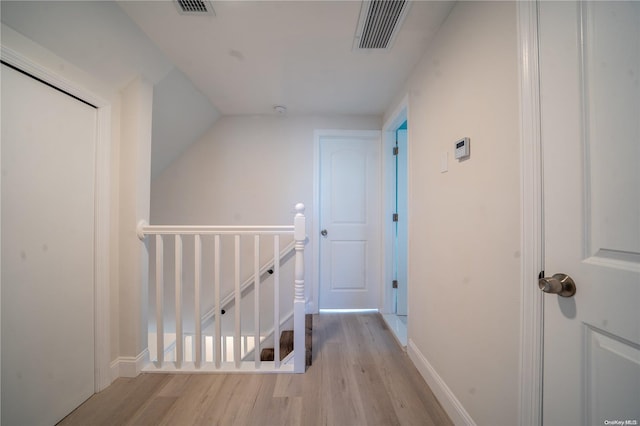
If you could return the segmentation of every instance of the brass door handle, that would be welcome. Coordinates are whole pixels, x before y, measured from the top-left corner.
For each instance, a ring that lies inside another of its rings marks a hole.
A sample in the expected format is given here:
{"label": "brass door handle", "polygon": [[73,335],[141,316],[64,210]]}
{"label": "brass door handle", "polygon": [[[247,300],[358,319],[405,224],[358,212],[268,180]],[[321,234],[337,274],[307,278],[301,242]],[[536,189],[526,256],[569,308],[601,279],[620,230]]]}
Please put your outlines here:
{"label": "brass door handle", "polygon": [[571,297],[575,295],[576,291],[576,287],[575,283],[571,277],[562,273],[558,273],[550,277],[544,277],[539,279],[539,289],[546,293],[557,294],[563,297]]}

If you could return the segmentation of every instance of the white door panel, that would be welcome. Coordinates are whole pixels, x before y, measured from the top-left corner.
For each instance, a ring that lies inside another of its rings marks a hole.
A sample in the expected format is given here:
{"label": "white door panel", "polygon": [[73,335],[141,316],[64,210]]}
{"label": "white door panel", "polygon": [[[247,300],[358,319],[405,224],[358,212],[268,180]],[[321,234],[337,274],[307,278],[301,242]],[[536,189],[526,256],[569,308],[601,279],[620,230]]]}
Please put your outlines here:
{"label": "white door panel", "polygon": [[544,424],[603,425],[607,421],[640,421],[640,249],[640,2],[541,2],[539,22],[540,45],[541,111],[544,174],[545,238],[545,276],[564,272],[574,279],[577,289],[574,297],[566,298],[551,294],[544,295]]}
{"label": "white door panel", "polygon": [[333,137],[325,136],[320,138],[320,217],[321,229],[326,230],[326,236],[320,236],[320,309],[366,309],[377,308],[379,293],[379,232],[380,186],[379,137]]}
{"label": "white door panel", "polygon": [[50,425],[56,423],[94,393],[94,210],[96,110],[58,91],[3,65],[2,70],[2,379],[2,424],[29,425]]}

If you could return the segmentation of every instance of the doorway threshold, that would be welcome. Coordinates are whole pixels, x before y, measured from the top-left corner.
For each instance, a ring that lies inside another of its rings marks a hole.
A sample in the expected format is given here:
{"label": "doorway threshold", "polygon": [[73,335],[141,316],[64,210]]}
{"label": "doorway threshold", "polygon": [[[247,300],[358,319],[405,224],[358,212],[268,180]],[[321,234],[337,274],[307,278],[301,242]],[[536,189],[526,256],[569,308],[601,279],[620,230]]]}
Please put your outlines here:
{"label": "doorway threshold", "polygon": [[405,350],[407,345],[407,316],[401,316],[394,314],[382,314],[382,316],[400,346]]}

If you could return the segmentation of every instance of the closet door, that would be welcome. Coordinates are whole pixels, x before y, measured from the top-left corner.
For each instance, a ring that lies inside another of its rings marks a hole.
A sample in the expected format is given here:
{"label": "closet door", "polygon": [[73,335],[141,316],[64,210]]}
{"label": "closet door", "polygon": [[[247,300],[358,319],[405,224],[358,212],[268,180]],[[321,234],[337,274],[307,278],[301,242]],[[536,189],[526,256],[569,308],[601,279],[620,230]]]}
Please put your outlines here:
{"label": "closet door", "polygon": [[94,191],[95,183],[96,109],[3,64],[1,84],[2,129],[1,148],[2,334],[2,424],[54,425],[94,393]]}

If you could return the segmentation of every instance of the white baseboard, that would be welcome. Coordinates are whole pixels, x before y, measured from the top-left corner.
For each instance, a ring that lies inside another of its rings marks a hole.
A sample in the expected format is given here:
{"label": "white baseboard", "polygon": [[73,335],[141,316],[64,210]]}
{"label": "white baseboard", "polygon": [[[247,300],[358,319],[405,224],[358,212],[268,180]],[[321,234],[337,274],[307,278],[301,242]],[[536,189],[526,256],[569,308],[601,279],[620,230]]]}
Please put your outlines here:
{"label": "white baseboard", "polygon": [[117,360],[113,360],[110,364],[110,372],[111,382],[115,381],[119,376],[119,359],[115,359]]}
{"label": "white baseboard", "polygon": [[462,425],[475,426],[476,424],[463,406],[426,358],[419,350],[410,338],[407,347],[407,352],[410,358],[435,395],[442,406],[455,425]]}
{"label": "white baseboard", "polygon": [[110,365],[112,381],[119,377],[137,377],[142,371],[148,362],[149,358],[149,354],[148,349],[146,349],[136,357],[120,357],[113,361]]}

